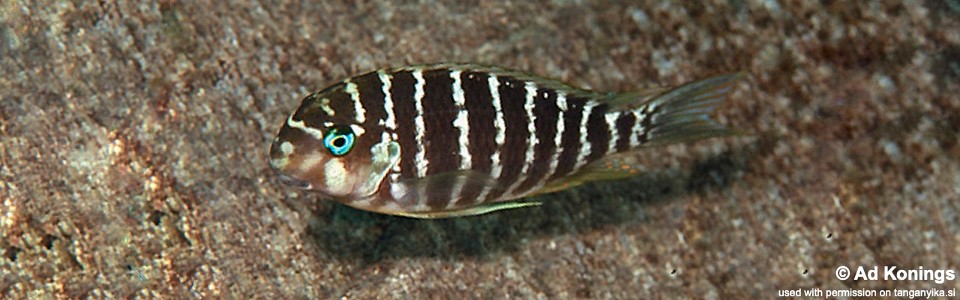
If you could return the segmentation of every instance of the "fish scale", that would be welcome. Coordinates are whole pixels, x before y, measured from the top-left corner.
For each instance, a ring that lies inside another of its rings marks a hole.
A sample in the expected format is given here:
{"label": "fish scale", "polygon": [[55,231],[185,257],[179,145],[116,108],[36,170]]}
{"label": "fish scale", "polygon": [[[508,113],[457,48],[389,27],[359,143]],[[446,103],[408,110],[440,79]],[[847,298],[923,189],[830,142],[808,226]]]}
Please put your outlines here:
{"label": "fish scale", "polygon": [[282,127],[271,148],[270,164],[283,180],[317,192],[347,205],[382,213],[424,218],[463,216],[539,204],[522,198],[530,195],[557,191],[594,180],[622,178],[636,173],[635,156],[644,145],[686,141],[729,134],[729,130],[712,121],[707,115],[725,96],[740,74],[717,76],[669,90],[653,90],[619,94],[602,94],[575,88],[559,82],[520,72],[493,67],[468,64],[436,64],[378,70],[347,79],[306,97],[297,110]]}

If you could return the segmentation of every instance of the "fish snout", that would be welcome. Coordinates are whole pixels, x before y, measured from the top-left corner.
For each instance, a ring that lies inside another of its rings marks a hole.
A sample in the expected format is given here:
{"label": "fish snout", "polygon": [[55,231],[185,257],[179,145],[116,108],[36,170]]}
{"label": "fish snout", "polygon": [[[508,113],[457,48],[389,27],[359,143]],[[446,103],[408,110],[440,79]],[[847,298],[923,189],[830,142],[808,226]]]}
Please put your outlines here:
{"label": "fish snout", "polygon": [[271,146],[269,154],[270,158],[269,164],[274,173],[278,176],[279,180],[285,184],[293,186],[300,189],[312,189],[310,182],[289,175],[286,169],[287,169],[289,163],[290,149],[284,149],[290,147],[289,142],[286,142],[279,139],[275,139]]}

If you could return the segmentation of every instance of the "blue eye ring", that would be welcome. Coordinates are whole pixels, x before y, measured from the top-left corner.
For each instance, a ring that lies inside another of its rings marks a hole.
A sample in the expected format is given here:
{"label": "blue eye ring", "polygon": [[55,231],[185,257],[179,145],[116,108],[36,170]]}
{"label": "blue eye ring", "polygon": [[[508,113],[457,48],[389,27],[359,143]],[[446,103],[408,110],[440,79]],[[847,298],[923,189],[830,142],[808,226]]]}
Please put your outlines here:
{"label": "blue eye ring", "polygon": [[348,153],[354,145],[355,137],[354,133],[348,128],[331,128],[325,136],[323,142],[325,147],[335,156],[342,156]]}

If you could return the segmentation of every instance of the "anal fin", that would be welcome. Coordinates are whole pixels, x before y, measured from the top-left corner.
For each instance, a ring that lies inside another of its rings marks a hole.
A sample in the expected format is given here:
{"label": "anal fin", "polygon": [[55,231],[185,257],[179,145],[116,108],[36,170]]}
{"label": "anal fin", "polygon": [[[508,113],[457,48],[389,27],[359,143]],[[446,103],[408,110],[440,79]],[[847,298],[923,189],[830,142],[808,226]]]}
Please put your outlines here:
{"label": "anal fin", "polygon": [[407,217],[425,219],[443,218],[460,217],[480,215],[496,211],[526,207],[537,206],[541,205],[542,202],[530,200],[520,200],[514,201],[489,203],[458,210],[429,212],[397,212],[393,214]]}
{"label": "anal fin", "polygon": [[550,182],[546,185],[531,194],[532,195],[552,193],[574,187],[587,182],[619,179],[631,177],[639,175],[643,168],[639,163],[637,156],[638,152],[632,151],[607,156],[599,160],[585,166],[580,170],[574,173]]}
{"label": "anal fin", "polygon": [[404,195],[394,195],[401,209],[384,213],[408,217],[425,219],[459,217],[479,215],[501,210],[541,205],[540,201],[526,200],[517,200],[486,203],[467,207],[463,206],[443,209],[449,203],[433,203],[429,201],[450,201],[452,193],[458,191],[457,186],[461,189],[486,189],[493,193],[503,191],[504,187],[500,185],[498,181],[486,174],[470,170],[460,170],[420,178],[410,179],[402,182],[405,187]]}

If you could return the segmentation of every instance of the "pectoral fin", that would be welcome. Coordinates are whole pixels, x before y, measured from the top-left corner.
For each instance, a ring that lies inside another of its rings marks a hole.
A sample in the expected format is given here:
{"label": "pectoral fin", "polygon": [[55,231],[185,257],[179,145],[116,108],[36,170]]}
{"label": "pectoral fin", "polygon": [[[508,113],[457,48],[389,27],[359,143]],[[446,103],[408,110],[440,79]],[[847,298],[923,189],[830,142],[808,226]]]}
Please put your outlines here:
{"label": "pectoral fin", "polygon": [[491,193],[501,191],[505,188],[498,184],[496,180],[487,174],[469,170],[462,170],[433,175],[422,178],[409,179],[401,182],[404,189],[403,195],[393,195],[402,208],[409,209],[414,207],[418,204],[431,203],[430,201],[449,201],[455,189],[489,189]]}

